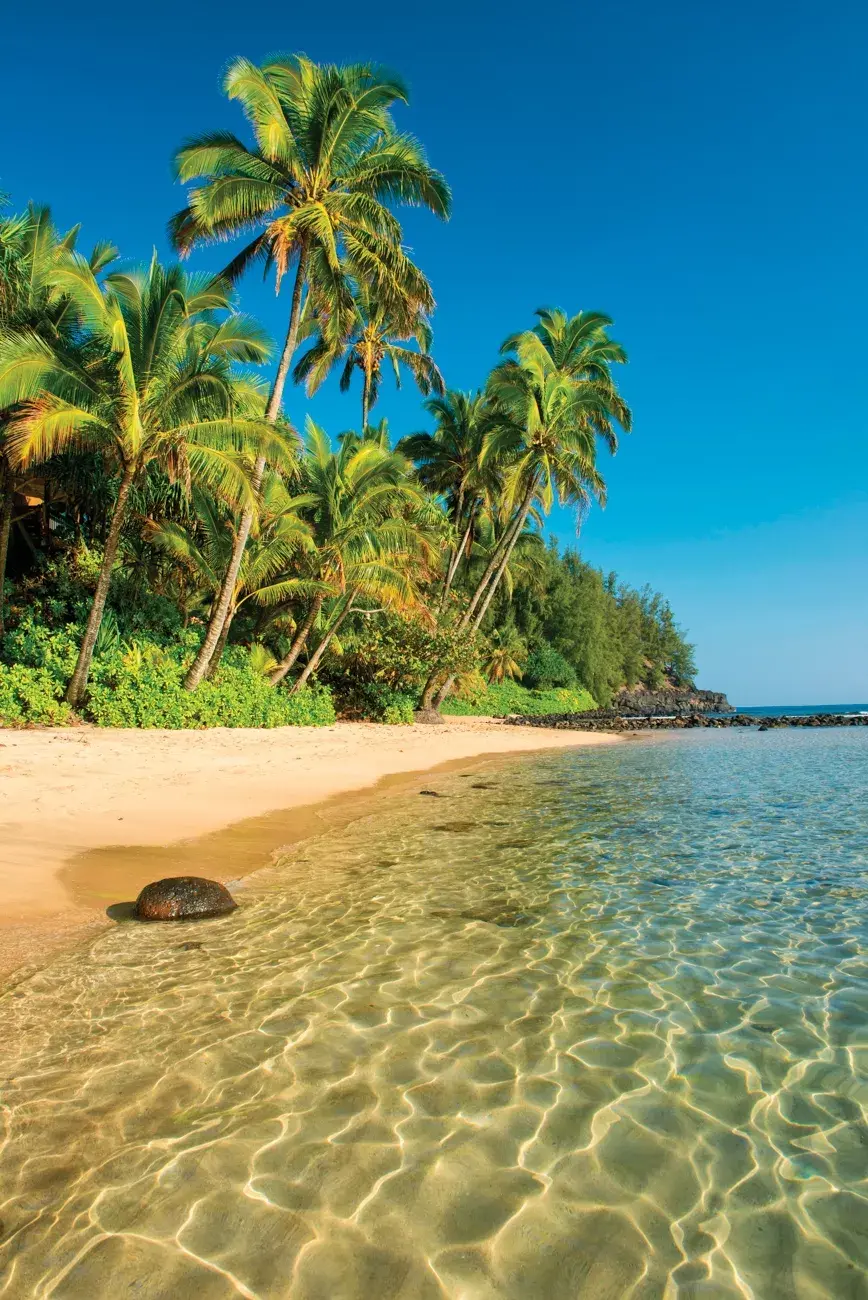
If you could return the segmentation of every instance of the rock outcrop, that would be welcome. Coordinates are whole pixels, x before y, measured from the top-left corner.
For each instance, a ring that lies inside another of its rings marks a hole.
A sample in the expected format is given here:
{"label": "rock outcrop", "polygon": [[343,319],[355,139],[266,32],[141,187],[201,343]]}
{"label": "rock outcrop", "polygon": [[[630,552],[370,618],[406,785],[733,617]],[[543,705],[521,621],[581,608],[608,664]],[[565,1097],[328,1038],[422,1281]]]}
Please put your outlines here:
{"label": "rock outcrop", "polygon": [[217,916],[234,910],[237,905],[228,890],[221,883],[197,877],[183,876],[174,878],[167,878],[147,885],[138,896],[135,907],[135,916],[143,920],[165,920],[198,919]]}
{"label": "rock outcrop", "polygon": [[666,686],[654,692],[642,687],[621,689],[614,702],[612,712],[622,715],[631,715],[651,717],[672,716],[686,716],[696,714],[731,713],[735,711],[724,694],[710,691]]}

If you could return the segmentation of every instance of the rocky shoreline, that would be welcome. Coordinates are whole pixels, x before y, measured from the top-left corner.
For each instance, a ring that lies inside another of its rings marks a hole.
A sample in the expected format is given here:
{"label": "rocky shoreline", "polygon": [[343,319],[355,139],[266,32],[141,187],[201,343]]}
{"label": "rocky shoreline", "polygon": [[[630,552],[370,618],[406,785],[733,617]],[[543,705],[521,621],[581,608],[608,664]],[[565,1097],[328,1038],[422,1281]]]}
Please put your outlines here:
{"label": "rocky shoreline", "polygon": [[723,693],[696,689],[667,686],[653,691],[641,687],[621,689],[617,695],[612,708],[594,712],[622,716],[652,716],[663,717],[718,713],[736,713],[734,708]]}
{"label": "rocky shoreline", "polygon": [[719,718],[696,712],[685,716],[635,716],[612,710],[596,710],[585,713],[559,714],[538,716],[510,717],[509,724],[559,729],[591,731],[628,731],[709,728],[755,727],[760,731],[786,727],[831,727],[868,726],[868,715],[857,715],[822,713],[807,715],[780,715],[765,717],[734,713]]}

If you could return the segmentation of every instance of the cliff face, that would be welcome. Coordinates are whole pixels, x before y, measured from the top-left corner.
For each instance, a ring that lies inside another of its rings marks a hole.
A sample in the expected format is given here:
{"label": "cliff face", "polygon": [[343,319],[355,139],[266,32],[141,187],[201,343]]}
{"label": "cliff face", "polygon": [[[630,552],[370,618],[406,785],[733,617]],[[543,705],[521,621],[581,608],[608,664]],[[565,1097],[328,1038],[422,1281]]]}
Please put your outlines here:
{"label": "cliff face", "polygon": [[635,714],[645,716],[687,715],[697,713],[735,712],[724,694],[716,692],[665,687],[655,692],[640,687],[631,689],[623,688],[613,701],[613,709],[619,713]]}

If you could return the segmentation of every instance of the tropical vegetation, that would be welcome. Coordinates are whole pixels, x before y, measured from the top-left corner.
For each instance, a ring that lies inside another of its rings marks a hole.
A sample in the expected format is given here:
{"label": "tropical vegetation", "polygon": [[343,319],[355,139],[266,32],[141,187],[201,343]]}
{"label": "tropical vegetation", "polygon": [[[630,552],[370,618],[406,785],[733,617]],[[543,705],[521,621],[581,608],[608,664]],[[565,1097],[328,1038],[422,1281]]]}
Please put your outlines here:
{"label": "tropical vegetation", "polygon": [[[588,509],[607,500],[603,462],[633,423],[616,376],[628,357],[602,312],[543,309],[507,338],[475,393],[449,389],[435,359],[432,287],[405,247],[399,213],[409,204],[448,219],[451,200],[447,183],[392,115],[409,97],[399,77],[371,63],[336,67],[291,55],[258,66],[239,58],[228,67],[224,89],[246,117],[245,132],[209,131],[183,143],[174,160],[187,202],[168,224],[175,256],[130,268],[109,243],[81,252],[78,230],[59,231],[44,206],[0,216],[0,724],[57,723],[81,717],[105,726],[326,725],[338,715],[409,723],[418,709],[496,714],[561,712],[609,703],[622,686],[691,681],[693,656],[662,595],[631,589],[545,539],[546,518],[556,503],[580,524]],[[278,349],[240,308],[237,285],[255,263],[289,292],[285,335]],[[358,379],[356,427],[331,436],[305,413],[305,398],[334,374],[346,393]],[[417,386],[429,427],[395,438],[379,412],[385,373]],[[186,271],[182,261],[194,247],[241,241],[206,274]]]}

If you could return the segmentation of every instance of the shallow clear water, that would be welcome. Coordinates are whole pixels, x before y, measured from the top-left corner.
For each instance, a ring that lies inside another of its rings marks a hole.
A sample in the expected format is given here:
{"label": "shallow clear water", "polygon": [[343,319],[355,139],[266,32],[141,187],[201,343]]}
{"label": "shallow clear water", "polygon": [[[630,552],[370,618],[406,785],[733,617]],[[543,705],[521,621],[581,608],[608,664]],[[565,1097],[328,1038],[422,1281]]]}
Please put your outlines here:
{"label": "shallow clear water", "polygon": [[493,763],[480,774],[426,779],[445,798],[403,797],[345,830],[305,844],[244,890],[245,907],[230,917],[194,925],[120,926],[1,999],[0,1294],[5,1297],[287,1298],[294,1300],[491,1300],[753,1297],[757,1300],[868,1298],[868,732],[709,733]]}

